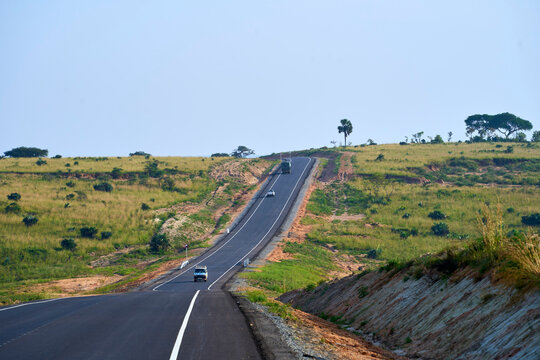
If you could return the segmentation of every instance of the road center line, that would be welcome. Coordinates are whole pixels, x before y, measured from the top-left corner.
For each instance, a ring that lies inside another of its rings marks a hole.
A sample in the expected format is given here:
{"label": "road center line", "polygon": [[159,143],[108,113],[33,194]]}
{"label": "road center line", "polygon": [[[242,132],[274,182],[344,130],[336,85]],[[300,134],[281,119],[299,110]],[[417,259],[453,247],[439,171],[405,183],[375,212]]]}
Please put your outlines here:
{"label": "road center line", "polygon": [[214,281],[208,288],[208,290],[226,274],[232,269],[240,262],[246,258],[265,238],[272,229],[279,219],[286,207],[298,185],[299,182],[302,178],[305,171],[310,163],[312,159],[310,158],[296,183],[287,200],[276,219],[264,236],[260,240],[254,247],[250,250],[239,260]]}
{"label": "road center line", "polygon": [[177,338],[170,356],[170,360],[175,360],[177,359],[180,347],[185,330],[186,330],[190,315],[193,309],[193,307],[200,290],[197,290],[193,298],[192,299],[188,309],[184,318],[180,329]]}

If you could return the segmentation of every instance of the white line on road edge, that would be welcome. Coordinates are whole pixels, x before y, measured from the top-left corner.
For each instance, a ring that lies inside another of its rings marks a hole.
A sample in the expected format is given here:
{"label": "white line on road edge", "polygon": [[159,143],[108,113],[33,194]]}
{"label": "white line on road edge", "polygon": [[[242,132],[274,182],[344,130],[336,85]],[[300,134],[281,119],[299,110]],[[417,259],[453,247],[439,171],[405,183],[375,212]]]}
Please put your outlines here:
{"label": "white line on road edge", "polygon": [[[264,197],[249,217],[239,229],[224,243],[208,256],[202,259],[197,263],[187,269],[179,274],[168,280],[167,281],[160,284],[153,288],[152,290],[155,291],[160,287],[164,285],[182,275],[193,268],[209,258],[215,254],[230,241],[235,238],[235,237],[244,227],[254,215],[263,202],[266,198],[267,197]],[[282,174],[279,174],[272,185],[274,185],[277,181],[281,175]]]}
{"label": "white line on road edge", "polygon": [[172,352],[170,356],[170,360],[175,360],[177,359],[180,347],[185,330],[186,330],[190,315],[193,309],[193,307],[200,290],[197,290],[193,298],[192,299],[181,326],[175,343]]}
{"label": "white line on road edge", "polygon": [[208,288],[208,290],[226,274],[240,262],[250,254],[256,247],[260,245],[260,244],[272,229],[278,220],[285,209],[297,186],[309,164],[310,164],[312,159],[310,157],[310,159],[306,165],[295,185],[295,186],[291,192],[285,204],[274,222],[267,232],[256,245],[239,260],[232,266],[227,270],[211,284]]}
{"label": "white line on road edge", "polygon": [[10,307],[1,309],[0,310],[1,311],[9,310],[29,305],[32,305],[44,303],[55,301],[64,299],[66,298],[55,298],[57,299],[52,299],[43,301],[26,303]]}

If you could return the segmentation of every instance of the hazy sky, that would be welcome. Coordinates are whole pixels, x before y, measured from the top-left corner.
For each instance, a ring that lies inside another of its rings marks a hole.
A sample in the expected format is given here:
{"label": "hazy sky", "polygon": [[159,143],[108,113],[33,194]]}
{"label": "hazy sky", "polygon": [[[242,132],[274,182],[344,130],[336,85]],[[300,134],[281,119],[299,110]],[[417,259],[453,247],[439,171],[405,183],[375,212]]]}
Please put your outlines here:
{"label": "hazy sky", "polygon": [[465,139],[464,119],[470,114],[511,112],[532,122],[535,129],[540,128],[540,1],[468,1],[344,1],[338,0],[274,1],[108,1],[0,0],[0,153],[19,146],[34,146],[49,149],[50,155],[77,156],[126,155],[139,149],[157,155],[209,155],[215,152],[230,152],[240,144],[254,149],[257,155],[329,145],[331,140],[343,141],[337,130],[340,118],[350,119],[354,128],[349,141],[358,145],[370,138],[379,143],[400,142],[407,135],[423,130],[428,135],[454,133],[454,139]]}

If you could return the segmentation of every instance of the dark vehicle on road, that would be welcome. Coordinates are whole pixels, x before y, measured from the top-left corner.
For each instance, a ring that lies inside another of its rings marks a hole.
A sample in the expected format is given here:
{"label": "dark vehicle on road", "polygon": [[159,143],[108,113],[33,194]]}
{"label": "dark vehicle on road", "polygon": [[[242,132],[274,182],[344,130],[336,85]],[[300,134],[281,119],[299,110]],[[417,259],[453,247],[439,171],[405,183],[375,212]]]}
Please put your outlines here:
{"label": "dark vehicle on road", "polygon": [[194,282],[196,282],[199,280],[204,280],[206,283],[208,275],[207,267],[205,266],[196,266],[194,272]]}
{"label": "dark vehicle on road", "polygon": [[291,168],[292,164],[290,159],[284,159],[281,164],[281,170],[283,174],[287,174],[291,172]]}

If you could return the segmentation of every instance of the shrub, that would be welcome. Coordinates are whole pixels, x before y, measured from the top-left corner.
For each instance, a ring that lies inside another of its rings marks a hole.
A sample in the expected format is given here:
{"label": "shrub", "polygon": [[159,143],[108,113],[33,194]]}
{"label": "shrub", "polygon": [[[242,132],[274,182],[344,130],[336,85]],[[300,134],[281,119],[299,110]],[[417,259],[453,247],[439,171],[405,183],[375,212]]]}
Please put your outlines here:
{"label": "shrub", "polygon": [[161,179],[160,178],[160,182],[161,188],[165,191],[174,191],[175,189],[175,180],[169,177],[165,177]]}
{"label": "shrub", "polygon": [[71,187],[75,187],[75,183],[72,181],[68,181],[66,184],[66,186]]}
{"label": "shrub", "polygon": [[47,164],[47,161],[40,158],[40,160],[39,158],[36,162],[36,165],[40,166],[43,165]]}
{"label": "shrub", "polygon": [[410,218],[411,214],[407,213],[404,213],[402,217],[403,219],[407,219]]}
{"label": "shrub", "polygon": [[440,236],[445,236],[449,234],[449,229],[447,224],[442,222],[438,223],[435,223],[431,228],[431,229],[435,235]]}
{"label": "shrub", "polygon": [[102,182],[93,186],[94,190],[98,191],[111,192],[113,189],[112,185],[106,182]]}
{"label": "shrub", "polygon": [[383,161],[384,159],[384,154],[379,154],[375,160],[376,161]]}
{"label": "shrub", "polygon": [[369,292],[367,287],[365,286],[360,286],[358,289],[358,297],[361,298],[362,298],[368,295]]}
{"label": "shrub", "polygon": [[153,252],[159,252],[167,250],[170,246],[170,244],[165,234],[155,234],[151,239],[149,243],[150,250]]}
{"label": "shrub", "polygon": [[14,202],[12,203],[11,203],[5,207],[5,212],[8,213],[19,213],[21,210],[20,206],[16,203]]}
{"label": "shrub", "polygon": [[80,228],[80,233],[81,237],[92,238],[97,234],[98,230],[94,227],[84,227]]}
{"label": "shrub", "polygon": [[8,195],[7,196],[8,200],[17,201],[21,199],[21,195],[18,193],[12,193]]}
{"label": "shrub", "polygon": [[122,169],[120,168],[115,167],[111,172],[111,175],[113,179],[119,179],[122,175]]}
{"label": "shrub", "polygon": [[434,220],[439,220],[446,219],[447,217],[445,214],[438,210],[436,210],[434,211],[429,213],[428,216],[429,217]]}
{"label": "shrub", "polygon": [[522,216],[522,220],[521,220],[524,225],[533,226],[539,226],[540,224],[540,213],[534,213],[530,215]]}
{"label": "shrub", "polygon": [[148,204],[144,203],[141,204],[141,208],[144,212],[145,211],[150,209],[150,206]]}
{"label": "shrub", "polygon": [[504,150],[504,153],[513,153],[514,149],[513,150],[513,146],[507,146],[506,150]]}
{"label": "shrub", "polygon": [[53,157],[54,159],[58,159],[62,158],[62,156],[58,154]]}
{"label": "shrub", "polygon": [[101,232],[101,238],[102,240],[110,238],[112,236],[112,232],[108,231],[105,231]]}
{"label": "shrub", "polygon": [[32,215],[28,215],[24,217],[22,221],[28,227],[34,225],[38,222],[38,218],[36,216]]}
{"label": "shrub", "polygon": [[67,195],[66,196],[66,200],[71,200],[75,198],[75,194],[71,193]]}
{"label": "shrub", "polygon": [[74,239],[70,238],[66,238],[66,239],[61,240],[60,244],[63,249],[73,251],[76,247],[77,245]]}

